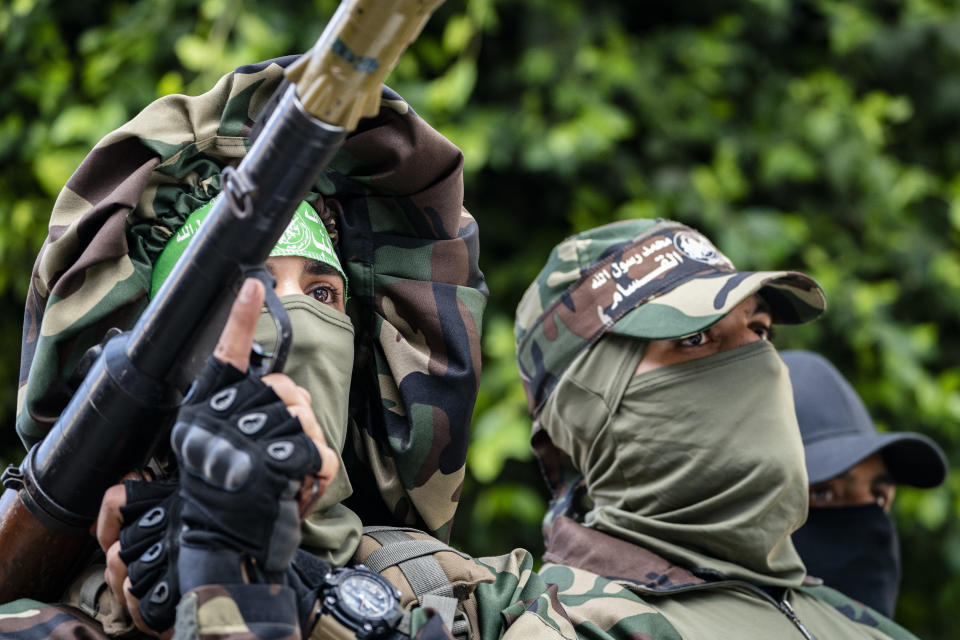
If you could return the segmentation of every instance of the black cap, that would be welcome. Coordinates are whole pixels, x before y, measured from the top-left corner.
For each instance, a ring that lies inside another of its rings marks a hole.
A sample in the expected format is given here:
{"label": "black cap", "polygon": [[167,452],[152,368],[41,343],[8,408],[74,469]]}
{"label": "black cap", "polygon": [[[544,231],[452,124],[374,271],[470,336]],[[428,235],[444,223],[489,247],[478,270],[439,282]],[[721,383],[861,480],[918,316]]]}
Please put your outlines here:
{"label": "black cap", "polygon": [[861,399],[850,384],[833,365],[820,355],[803,351],[783,351],[781,356],[789,368],[797,416],[804,445],[809,483],[815,484],[840,475],[866,458],[879,451],[895,483],[927,488],[940,485],[946,477],[947,463],[943,452],[933,440],[921,434],[902,432],[878,433]]}

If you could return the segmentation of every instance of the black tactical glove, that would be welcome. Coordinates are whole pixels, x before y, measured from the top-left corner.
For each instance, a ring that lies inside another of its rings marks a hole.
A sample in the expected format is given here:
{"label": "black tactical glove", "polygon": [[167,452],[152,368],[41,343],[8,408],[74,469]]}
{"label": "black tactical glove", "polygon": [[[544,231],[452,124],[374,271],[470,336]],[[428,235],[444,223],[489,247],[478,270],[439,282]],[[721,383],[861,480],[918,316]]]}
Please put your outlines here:
{"label": "black tactical glove", "polygon": [[[182,499],[179,574],[183,592],[210,579],[208,567],[218,581],[227,578],[219,569],[231,555],[248,564],[248,578],[280,583],[300,542],[300,521],[297,498],[302,477],[315,474],[321,467],[321,457],[314,444],[274,392],[261,381],[211,357],[186,398],[171,435],[171,445],[180,467],[180,494]],[[205,553],[211,562],[198,562]]]}
{"label": "black tactical glove", "polygon": [[121,545],[120,557],[128,568],[128,575],[131,581],[130,592],[139,599],[138,610],[143,621],[153,630],[162,631],[172,626],[180,593],[177,572],[177,551],[180,526],[178,484],[176,480],[160,480],[149,482],[126,480],[126,505],[120,509],[125,523],[129,523],[121,531],[119,537]]}

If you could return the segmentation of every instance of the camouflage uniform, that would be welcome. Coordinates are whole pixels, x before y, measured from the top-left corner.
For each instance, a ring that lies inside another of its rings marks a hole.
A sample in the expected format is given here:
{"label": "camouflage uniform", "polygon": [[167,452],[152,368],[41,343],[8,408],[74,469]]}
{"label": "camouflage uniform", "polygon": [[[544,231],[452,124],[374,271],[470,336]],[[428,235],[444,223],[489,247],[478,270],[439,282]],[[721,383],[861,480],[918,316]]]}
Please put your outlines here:
{"label": "camouflage uniform", "polygon": [[[359,123],[308,198],[317,210],[326,209],[337,216],[341,261],[351,284],[347,308],[358,336],[351,392],[348,470],[357,489],[361,479],[372,478],[355,508],[363,517],[370,506],[374,517],[418,526],[443,539],[448,538],[464,475],[470,421],[480,374],[480,327],[488,292],[478,265],[478,225],[463,207],[462,152],[425,122],[395,93],[384,87],[380,114]],[[131,328],[147,304],[153,262],[190,213],[220,192],[222,167],[238,164],[248,150],[250,129],[296,56],[245,66],[223,77],[208,93],[194,97],[174,95],[159,99],[96,145],[64,187],[51,214],[48,234],[35,264],[26,302],[17,421],[18,434],[29,448],[48,432],[75,390],[70,377],[86,349],[100,342],[109,327]]]}
{"label": "camouflage uniform", "polygon": [[[436,555],[464,615],[470,622],[469,640],[498,640],[501,636],[521,640],[595,638],[666,639],[712,637],[696,631],[704,629],[734,629],[747,619],[755,637],[800,637],[780,600],[785,593],[765,590],[745,581],[692,572],[636,545],[586,527],[563,515],[578,512],[577,491],[560,491],[572,477],[556,471],[576,472],[574,466],[542,430],[538,430],[539,451],[562,510],[548,526],[548,564],[534,573],[532,556],[521,550],[495,558],[468,559],[444,551]],[[542,277],[527,294],[518,315],[519,356],[532,407],[542,406],[576,357],[607,334],[631,307],[629,294],[639,301],[656,294],[660,309],[653,305],[647,311],[663,317],[664,331],[682,331],[717,320],[748,293],[769,284],[768,296],[782,295],[776,310],[777,320],[798,321],[815,316],[823,306],[822,292],[807,277],[791,273],[744,274],[735,272],[729,262],[690,229],[671,223],[634,222],[566,242],[556,250]],[[829,589],[809,587],[792,588],[786,598],[817,637],[908,638],[907,632]],[[710,297],[706,314],[688,306],[683,308],[690,321],[680,318],[661,287],[665,277],[675,287],[691,281]],[[202,603],[193,613],[181,610],[180,621],[194,618],[197,635],[217,635],[205,621]],[[240,595],[205,606],[222,617],[227,607],[235,624],[242,620],[241,610],[230,606]],[[405,607],[418,604],[394,566],[383,571],[404,593]],[[376,551],[378,544],[365,537],[357,559],[365,560]],[[622,242],[624,226],[641,239],[635,248]],[[198,589],[197,602],[214,602],[199,593],[212,587]],[[641,281],[653,272],[646,284],[629,288],[632,282]],[[592,243],[594,254],[582,257]],[[525,313],[536,315],[524,323]],[[646,264],[652,270],[637,273]],[[595,256],[603,256],[597,267]]]}
{"label": "camouflage uniform", "polygon": [[[638,547],[584,527],[561,517],[554,543],[547,550],[548,563],[535,573],[532,554],[521,549],[499,557],[465,559],[449,554],[440,561],[471,622],[468,640],[677,640],[684,637],[661,610],[665,600],[708,597],[716,602],[714,624],[719,634],[743,627],[754,628],[758,618],[728,620],[744,602],[776,611],[773,624],[767,618],[763,637],[800,637],[787,616],[776,610],[771,596],[744,582],[709,583],[694,574]],[[245,640],[257,638],[300,638],[296,613],[279,591],[256,585],[229,586],[209,585],[195,590],[182,599],[178,614],[178,633],[184,638]],[[826,587],[807,586],[791,594],[790,601],[804,620],[812,609],[822,618],[826,608],[859,624],[863,635],[846,637],[910,639],[914,636],[875,612]],[[13,637],[45,637],[52,628],[73,638],[104,639],[99,626],[78,617],[73,609],[19,601],[20,609],[5,608],[7,618],[0,616],[1,627]],[[453,639],[439,617],[423,610],[414,619],[414,638]],[[390,576],[403,593],[402,602],[407,607],[417,604],[401,578]],[[363,556],[376,549],[376,543],[365,537],[361,547]],[[812,628],[817,639],[838,637],[820,629]]]}
{"label": "camouflage uniform", "polygon": [[[699,576],[640,547],[586,527],[560,515],[552,523],[545,564],[535,572],[532,554],[519,549],[503,556],[467,559],[452,553],[436,553],[470,623],[469,640],[604,640],[678,640],[682,638],[725,637],[735,629],[738,637],[789,638],[802,637],[778,599],[784,595],[740,580],[717,580],[715,576]],[[914,638],[909,632],[872,610],[827,587],[818,585],[817,579],[808,579],[805,585],[790,592],[786,599],[816,638]],[[714,632],[688,634],[677,620],[690,622],[692,609]],[[383,573],[402,590],[404,606],[415,604],[404,579],[393,569]],[[364,558],[379,547],[367,535],[357,555]],[[674,602],[687,609],[677,613]],[[742,618],[745,609],[751,617]]]}
{"label": "camouflage uniform", "polygon": [[[610,495],[592,492],[593,475],[630,478],[615,456],[595,452],[619,441],[611,424],[620,400],[640,361],[647,341],[691,336],[714,324],[755,292],[769,304],[774,323],[798,323],[817,317],[825,307],[823,293],[813,280],[796,272],[739,272],[705,237],[688,227],[667,220],[639,220],[612,224],[573,236],[558,245],[519,305],[516,318],[517,358],[534,422],[532,444],[554,497],[544,528],[548,549],[538,579],[549,587],[536,602],[526,602],[506,631],[506,637],[663,639],[724,637],[913,638],[909,632],[812,578],[803,578],[802,565],[789,544],[785,552],[802,573],[744,579],[750,568],[736,572],[736,558],[711,562],[707,537],[677,557],[701,556],[706,562],[685,564],[658,554],[635,542],[642,534],[618,536],[601,530],[598,510],[610,503]],[[679,514],[677,520],[700,527],[700,536],[719,536],[722,522],[687,522]],[[710,483],[669,472],[656,481]],[[661,454],[662,444],[644,445],[653,457]],[[599,470],[590,467],[598,459],[614,462]],[[686,503],[675,503],[673,514],[687,513]],[[659,430],[650,442],[670,442]],[[599,424],[604,441],[586,426]],[[531,614],[538,617],[537,623],[518,624]],[[664,539],[664,547],[675,551],[678,544]],[[585,365],[593,351],[599,354],[593,365]],[[565,398],[568,411],[557,413]],[[733,577],[716,567],[733,569]],[[644,424],[633,424],[641,435]]]}

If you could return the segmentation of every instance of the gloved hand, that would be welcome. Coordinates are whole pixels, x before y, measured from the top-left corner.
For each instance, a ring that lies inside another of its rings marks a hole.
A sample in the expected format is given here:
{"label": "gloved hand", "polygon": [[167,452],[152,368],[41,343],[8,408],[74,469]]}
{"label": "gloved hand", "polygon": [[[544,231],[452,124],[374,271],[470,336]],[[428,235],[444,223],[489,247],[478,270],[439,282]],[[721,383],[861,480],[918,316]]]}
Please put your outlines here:
{"label": "gloved hand", "polygon": [[[133,482],[115,485],[105,492],[96,524],[96,536],[107,557],[106,580],[118,599],[127,605],[139,630],[154,634],[169,628],[180,595],[199,585],[240,583],[255,580],[285,581],[282,573],[265,576],[265,567],[286,566],[299,540],[299,520],[295,492],[302,474],[310,473],[313,492],[302,495],[300,513],[306,513],[338,471],[338,457],[327,445],[310,407],[310,395],[286,376],[272,373],[261,381],[245,377],[253,337],[265,296],[262,282],[249,278],[243,285],[224,328],[212,359],[185,402],[174,444],[180,457],[184,495],[189,497],[190,517],[181,521],[177,515],[181,499],[171,483]],[[134,592],[153,602],[142,604]],[[301,432],[298,419],[310,435]],[[151,622],[141,619],[144,610]],[[163,504],[162,513],[153,508]],[[261,425],[259,414],[267,416]]]}
{"label": "gloved hand", "polygon": [[254,577],[259,580],[280,581],[300,541],[300,519],[297,497],[302,477],[314,475],[321,468],[322,460],[316,446],[274,391],[260,380],[212,357],[198,378],[185,401],[171,435],[171,446],[180,466],[180,495],[182,500],[180,544],[180,579],[183,590],[204,583],[203,569],[196,567],[196,552],[231,552],[263,575]]}
{"label": "gloved hand", "polygon": [[152,629],[165,630],[173,624],[180,593],[177,572],[177,553],[180,525],[179,513],[181,504],[176,480],[160,480],[149,482],[128,480],[124,483],[126,490],[126,504],[120,510],[126,525],[119,534],[121,560],[127,565],[130,582],[129,591],[138,601],[137,607],[142,621]]}

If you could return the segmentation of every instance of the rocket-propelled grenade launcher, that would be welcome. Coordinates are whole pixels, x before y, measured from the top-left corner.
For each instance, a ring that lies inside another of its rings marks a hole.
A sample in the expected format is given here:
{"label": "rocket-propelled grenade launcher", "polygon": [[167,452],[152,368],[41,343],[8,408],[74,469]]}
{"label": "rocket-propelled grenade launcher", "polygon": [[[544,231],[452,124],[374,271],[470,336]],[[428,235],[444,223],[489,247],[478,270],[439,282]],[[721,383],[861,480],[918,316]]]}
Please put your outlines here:
{"label": "rocket-propelled grenade launcher", "polygon": [[286,69],[286,80],[274,97],[275,107],[259,128],[251,148],[236,169],[225,170],[223,194],[163,285],[131,331],[110,339],[46,439],[30,450],[20,467],[11,467],[4,475],[5,490],[0,498],[0,604],[23,596],[44,600],[58,598],[92,541],[89,530],[96,517],[104,491],[131,470],[145,464],[160,439],[166,435],[186,389],[212,351],[244,274],[263,264],[301,202],[320,177],[344,139],[361,118],[378,114],[382,84],[409,43],[413,42],[441,0],[344,0],[311,50]]}

